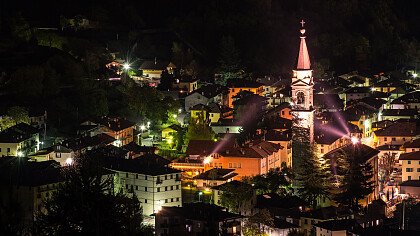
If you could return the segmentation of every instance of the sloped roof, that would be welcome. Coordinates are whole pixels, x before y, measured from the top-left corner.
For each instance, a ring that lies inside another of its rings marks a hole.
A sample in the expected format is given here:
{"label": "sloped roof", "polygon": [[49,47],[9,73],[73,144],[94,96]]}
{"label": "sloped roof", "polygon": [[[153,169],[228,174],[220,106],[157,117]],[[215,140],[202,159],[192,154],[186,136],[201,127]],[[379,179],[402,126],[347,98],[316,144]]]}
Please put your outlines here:
{"label": "sloped roof", "polygon": [[186,151],[186,155],[195,155],[206,156],[211,154],[216,150],[216,146],[220,143],[210,140],[190,140],[187,147]]}
{"label": "sloped roof", "polygon": [[[170,62],[169,61],[157,60],[147,60],[142,63],[140,67],[141,70],[166,70],[166,69],[170,64]],[[174,67],[175,67],[173,64],[171,65]]]}
{"label": "sloped roof", "polygon": [[404,136],[407,137],[411,137],[416,136],[419,132],[419,130],[415,121],[407,120],[398,120],[392,124],[387,127],[380,130],[378,130],[374,132],[376,136],[395,136],[400,137]]}
{"label": "sloped roof", "polygon": [[229,169],[213,168],[198,175],[194,177],[194,179],[213,180],[221,180],[226,181],[238,175],[238,174],[234,172],[236,170],[234,169]]}
{"label": "sloped roof", "polygon": [[38,131],[37,129],[25,123],[20,123],[18,124],[13,126],[6,129],[1,132],[0,133],[0,142],[3,143],[18,143],[33,137],[31,136],[39,132]]}
{"label": "sloped roof", "polygon": [[230,88],[257,88],[263,86],[263,84],[258,82],[244,79],[231,79],[227,81],[227,86]]}
{"label": "sloped roof", "polygon": [[365,162],[375,156],[379,153],[379,151],[364,144],[359,143],[359,144],[354,145],[352,144],[348,144],[339,148],[333,150],[327,153],[324,157],[331,160],[331,162],[335,162],[336,158],[344,154],[350,157],[352,157],[356,155],[359,157]]}
{"label": "sloped roof", "polygon": [[202,86],[193,92],[191,95],[195,93],[201,94],[203,96],[207,98],[212,98],[228,90],[228,88],[224,86],[216,84],[208,84]]}
{"label": "sloped roof", "polygon": [[350,88],[345,91],[346,94],[359,93],[369,93],[371,92],[371,88],[369,87],[352,87]]}
{"label": "sloped roof", "polygon": [[126,159],[118,157],[106,157],[104,156],[98,159],[102,164],[105,167],[111,170],[134,173],[149,175],[153,176],[160,175],[175,173],[180,173],[181,171],[168,167],[168,162],[165,158],[166,161],[163,160],[164,158],[154,154],[149,154],[133,159]]}
{"label": "sloped roof", "polygon": [[311,67],[311,65],[308,51],[305,38],[307,37],[304,35],[305,31],[305,29],[301,29],[300,43],[297,64],[296,68],[299,70],[309,70]]}
{"label": "sloped roof", "polygon": [[382,112],[382,116],[407,116],[412,117],[414,118],[417,114],[418,116],[418,111],[414,109],[384,109]]}
{"label": "sloped roof", "polygon": [[420,138],[418,139],[412,140],[403,144],[403,147],[406,148],[420,148]]}
{"label": "sloped roof", "polygon": [[420,103],[420,91],[414,91],[416,92],[409,93],[402,96],[392,101],[391,104],[399,104],[416,103]]}
{"label": "sloped roof", "polygon": [[357,222],[355,219],[344,219],[342,220],[332,220],[320,222],[314,225],[316,227],[321,227],[319,228],[326,229],[332,231],[352,230],[361,227]]}
{"label": "sloped roof", "polygon": [[399,158],[399,160],[420,160],[420,151],[415,151],[417,152],[402,153]]}

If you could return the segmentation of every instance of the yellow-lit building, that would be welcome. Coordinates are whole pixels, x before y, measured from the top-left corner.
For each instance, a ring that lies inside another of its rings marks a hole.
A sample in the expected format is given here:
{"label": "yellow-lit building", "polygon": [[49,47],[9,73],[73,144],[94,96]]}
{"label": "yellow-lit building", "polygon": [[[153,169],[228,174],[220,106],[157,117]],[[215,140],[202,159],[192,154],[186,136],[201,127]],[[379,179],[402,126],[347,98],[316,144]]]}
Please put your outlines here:
{"label": "yellow-lit building", "polygon": [[244,91],[248,91],[258,95],[263,96],[264,92],[264,87],[262,83],[247,80],[243,79],[235,79],[237,80],[229,81],[228,84],[229,90],[228,99],[227,97],[228,102],[227,103],[230,108],[233,108],[233,97],[235,97],[239,92]]}
{"label": "yellow-lit building", "polygon": [[39,134],[37,129],[29,125],[24,123],[20,123],[5,130],[0,133],[0,156],[26,156],[30,154],[35,153],[39,148]]}
{"label": "yellow-lit building", "polygon": [[166,70],[169,74],[173,74],[175,68],[177,67],[171,62],[157,60],[155,57],[155,60],[150,60],[144,61],[141,65],[139,69],[143,72],[143,76],[150,78],[159,78],[160,80],[163,71]]}

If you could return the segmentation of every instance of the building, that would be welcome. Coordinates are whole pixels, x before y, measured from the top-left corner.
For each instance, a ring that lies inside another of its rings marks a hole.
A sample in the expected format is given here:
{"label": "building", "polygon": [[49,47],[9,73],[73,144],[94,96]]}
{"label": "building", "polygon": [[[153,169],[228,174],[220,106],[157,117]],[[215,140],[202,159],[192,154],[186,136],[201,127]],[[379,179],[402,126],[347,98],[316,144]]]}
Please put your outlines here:
{"label": "building", "polygon": [[260,96],[263,96],[264,90],[263,84],[258,82],[242,79],[234,79],[228,81],[229,92],[227,98],[227,106],[231,108],[233,108],[233,99],[238,93],[243,91],[247,91]]}
{"label": "building", "polygon": [[141,70],[144,77],[151,78],[155,78],[160,79],[162,74],[162,72],[166,70],[169,74],[173,74],[176,67],[173,63],[167,61],[163,61],[159,60],[159,62],[156,58],[153,60],[147,60],[142,63],[139,69]]}
{"label": "building", "polygon": [[208,188],[224,184],[224,183],[232,181],[234,177],[238,175],[238,174],[234,172],[236,170],[232,169],[213,168],[196,176],[193,178],[196,182],[197,184],[197,188]]}
{"label": "building", "polygon": [[362,227],[357,223],[358,222],[354,219],[345,219],[341,220],[332,220],[320,222],[314,225],[316,229],[316,236],[344,236],[348,235],[348,232],[355,230]]}
{"label": "building", "polygon": [[121,192],[129,195],[133,195],[137,196],[142,206],[144,215],[150,215],[159,211],[164,206],[182,206],[181,183],[181,171],[168,167],[170,162],[162,157],[152,154],[147,154],[134,159],[126,159],[121,157],[103,154],[100,158],[100,160],[107,169],[115,172],[114,181],[114,186],[115,192]]}
{"label": "building", "polygon": [[234,178],[238,180],[246,176],[253,176],[267,173],[270,169],[280,167],[282,162],[281,151],[284,147],[267,141],[263,141],[242,147],[226,147],[218,151],[216,151],[205,160],[205,170],[216,168],[235,169],[235,171],[238,175]]}
{"label": "building", "polygon": [[409,180],[402,182],[399,186],[401,195],[402,194],[408,194],[413,197],[415,198],[419,198],[420,196],[420,180]]}
{"label": "building", "polygon": [[409,180],[420,180],[420,151],[416,151],[414,152],[404,153],[400,155],[399,160],[402,166],[402,180],[403,182]]}
{"label": "building", "polygon": [[353,219],[354,216],[351,210],[345,208],[341,208],[332,206],[328,207],[324,207],[309,211],[300,213],[300,218],[300,224],[299,222],[300,227],[307,236],[312,235],[313,231],[317,232],[316,228],[315,226],[323,222],[334,220],[346,220]]}
{"label": "building", "polygon": [[370,97],[372,92],[370,87],[352,87],[343,92],[343,93],[341,97],[345,102],[346,105],[349,101],[362,99],[363,98]]}
{"label": "building", "polygon": [[27,227],[31,227],[36,213],[44,210],[45,201],[49,199],[63,181],[62,170],[57,162],[53,161],[33,162],[23,157],[18,159],[13,157],[0,157],[0,206],[10,206],[19,203],[21,211],[20,211],[15,208],[13,214],[23,223],[22,228]]}
{"label": "building", "polygon": [[372,134],[372,123],[377,122],[378,118],[379,111],[373,107],[367,104],[363,103],[357,103],[357,104],[350,106],[344,111],[344,115],[347,121],[352,124],[357,126],[362,132],[362,136],[363,138],[367,138],[371,136]]}
{"label": "building", "polygon": [[194,91],[198,88],[198,79],[194,78],[191,76],[183,76],[179,78],[176,78],[174,83],[172,85],[173,88],[176,88],[183,92],[190,93]]}
{"label": "building", "polygon": [[304,22],[302,19],[302,28],[300,31],[301,34],[300,39],[300,45],[296,69],[293,70],[293,74],[291,86],[292,108],[292,112],[298,120],[297,125],[302,128],[308,129],[310,142],[313,142],[314,132],[314,127],[313,88],[314,84],[313,77],[313,70],[311,69],[311,65],[308,50],[306,45],[305,36]]}
{"label": "building", "polygon": [[62,166],[66,166],[70,163],[72,163],[75,156],[75,152],[72,150],[62,145],[58,144],[47,148],[42,149],[37,152],[36,153],[29,156],[31,160],[33,160],[37,162],[44,161],[48,161],[53,160],[57,162]]}
{"label": "building", "polygon": [[374,132],[374,141],[376,146],[389,145],[401,145],[405,143],[415,139],[418,135],[420,130],[417,127],[417,121],[413,120],[398,120],[384,128]]}
{"label": "building", "polygon": [[135,123],[132,122],[124,118],[116,117],[98,117],[100,118],[93,119],[82,123],[82,126],[97,126],[92,133],[91,131],[91,136],[96,134],[103,133],[108,135],[115,139],[114,145],[120,147],[128,144],[134,141],[134,129]]}
{"label": "building", "polygon": [[202,86],[187,96],[185,98],[185,110],[188,111],[192,107],[198,104],[207,105],[211,103],[215,103],[221,105],[226,105],[225,101],[225,97],[227,93],[228,89],[226,87],[216,84],[208,84]]}
{"label": "building", "polygon": [[385,109],[381,112],[380,117],[381,120],[389,120],[394,121],[400,119],[413,119],[417,118],[418,114],[418,113],[417,109],[412,109],[406,108],[408,109],[402,108],[404,109]]}
{"label": "building", "polygon": [[230,209],[231,211],[233,210],[241,215],[246,216],[250,216],[254,215],[257,211],[256,212],[255,206],[257,203],[257,198],[256,193],[252,186],[251,185],[241,181],[233,180],[234,181],[227,182],[223,184],[213,187],[212,188],[212,197],[214,204],[221,206],[222,204],[221,197],[226,189],[231,189],[235,191],[236,192],[240,192],[240,191],[236,189],[249,189],[252,191],[252,195],[250,191],[249,199],[242,202],[238,205],[236,209]]}
{"label": "building", "polygon": [[406,94],[398,98],[393,100],[390,105],[390,108],[393,109],[412,109],[419,110],[420,108],[420,91],[416,91],[411,93],[406,93]]}
{"label": "building", "polygon": [[39,138],[39,133],[37,129],[25,123],[21,123],[14,126],[8,128],[0,132],[0,156],[26,156],[33,153],[38,152],[40,143]]}
{"label": "building", "polygon": [[233,236],[242,235],[242,225],[243,217],[237,214],[229,213],[219,206],[203,203],[188,203],[181,207],[162,207],[162,209],[155,214],[156,218],[155,229],[156,235],[163,236],[175,235],[184,236],[198,236],[200,235],[205,236],[220,235]]}

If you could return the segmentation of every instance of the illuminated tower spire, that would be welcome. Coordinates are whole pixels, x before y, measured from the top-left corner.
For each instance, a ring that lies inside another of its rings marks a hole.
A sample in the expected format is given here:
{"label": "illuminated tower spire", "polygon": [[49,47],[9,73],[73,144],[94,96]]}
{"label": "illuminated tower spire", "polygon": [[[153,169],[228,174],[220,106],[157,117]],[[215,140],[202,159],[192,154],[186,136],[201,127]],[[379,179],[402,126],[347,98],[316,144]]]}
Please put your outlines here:
{"label": "illuminated tower spire", "polygon": [[298,58],[297,67],[295,67],[299,70],[309,70],[310,68],[310,60],[305,38],[306,38],[305,33],[304,24],[305,22],[303,20],[299,23],[301,23],[302,27],[300,31],[301,34],[300,39],[300,46]]}
{"label": "illuminated tower spire", "polygon": [[313,88],[314,84],[313,79],[309,55],[305,39],[306,39],[304,25],[305,22],[303,20],[300,22],[302,26],[300,30],[300,42],[298,58],[297,62],[296,69],[293,70],[293,74],[291,86],[292,104],[292,110],[294,118],[297,119],[296,125],[300,127],[305,128],[309,131],[309,138],[312,143],[313,141],[314,120],[313,97]]}

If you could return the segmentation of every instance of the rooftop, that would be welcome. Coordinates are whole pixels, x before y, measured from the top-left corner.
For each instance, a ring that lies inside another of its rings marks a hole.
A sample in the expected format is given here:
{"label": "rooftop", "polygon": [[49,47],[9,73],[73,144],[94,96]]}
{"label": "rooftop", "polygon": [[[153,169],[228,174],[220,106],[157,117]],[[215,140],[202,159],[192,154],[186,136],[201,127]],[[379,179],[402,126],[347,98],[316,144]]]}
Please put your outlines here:
{"label": "rooftop", "polygon": [[37,129],[25,123],[21,123],[14,126],[8,128],[0,132],[0,142],[3,143],[17,143],[21,142],[30,138],[34,135],[38,133]]}
{"label": "rooftop", "polygon": [[227,81],[227,86],[230,88],[255,88],[262,87],[263,85],[263,84],[258,82],[244,79],[231,79]]}
{"label": "rooftop", "polygon": [[234,173],[235,169],[227,169],[215,168],[204,172],[194,177],[194,179],[213,180],[219,180],[226,181],[238,175],[237,173]]}
{"label": "rooftop", "polygon": [[402,153],[399,158],[399,160],[420,160],[420,151],[415,151],[417,152]]}
{"label": "rooftop", "polygon": [[[357,156],[361,158],[362,161],[366,162],[377,155],[379,151],[364,144],[359,143],[359,144],[354,145],[352,144],[348,144],[339,148],[333,150],[327,153],[324,157],[331,160],[334,163],[336,159],[340,156],[345,155],[348,157],[354,157],[357,153]],[[333,164],[330,165],[333,166]]]}
{"label": "rooftop", "polygon": [[158,60],[147,60],[143,62],[140,67],[140,70],[166,70],[170,65],[171,64],[171,67],[176,67],[173,64],[168,61]]}
{"label": "rooftop", "polygon": [[403,182],[399,185],[402,186],[416,187],[420,187],[420,180],[408,180]]}
{"label": "rooftop", "polygon": [[419,132],[419,130],[417,127],[416,121],[410,120],[402,120],[402,119],[396,121],[390,125],[385,128],[378,130],[374,132],[376,136],[386,136],[405,137],[412,137],[416,136]]}
{"label": "rooftop", "polygon": [[412,117],[414,118],[417,114],[418,116],[418,111],[415,109],[384,109],[382,112],[382,116],[405,116]]}
{"label": "rooftop", "polygon": [[331,220],[317,223],[315,226],[318,227],[332,231],[352,230],[360,227],[360,226],[355,219],[345,219],[341,220]]}

